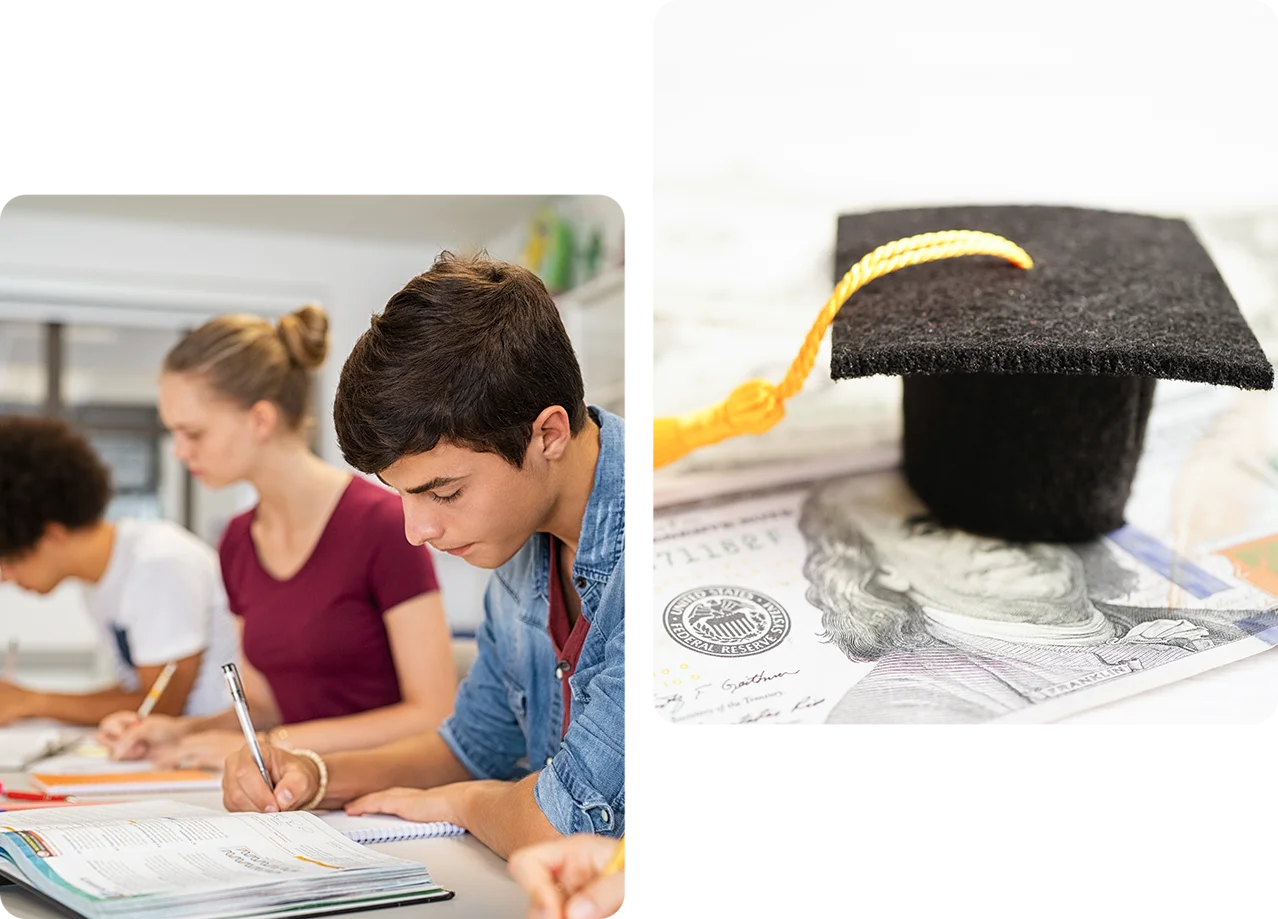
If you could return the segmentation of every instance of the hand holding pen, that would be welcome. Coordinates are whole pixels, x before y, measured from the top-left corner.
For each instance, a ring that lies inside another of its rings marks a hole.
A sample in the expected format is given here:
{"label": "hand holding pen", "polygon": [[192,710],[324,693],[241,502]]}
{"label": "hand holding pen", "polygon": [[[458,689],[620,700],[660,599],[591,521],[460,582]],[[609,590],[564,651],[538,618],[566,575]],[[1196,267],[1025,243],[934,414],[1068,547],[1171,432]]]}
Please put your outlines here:
{"label": "hand holding pen", "polygon": [[[317,807],[324,798],[328,780],[326,767],[320,755],[309,750],[288,751],[269,745],[263,750],[250,717],[243,687],[235,663],[227,663],[222,669],[232,696],[233,705],[247,744],[227,758],[223,775],[224,805],[228,811],[258,811],[268,813],[304,807]],[[262,783],[257,782],[252,769],[259,773]],[[278,787],[272,780],[272,774],[279,779]],[[253,769],[246,768],[250,760]]]}
{"label": "hand holding pen", "polygon": [[305,808],[323,789],[324,782],[316,761],[309,757],[268,745],[260,749],[268,772],[274,781],[273,791],[264,785],[258,773],[250,748],[244,745],[226,760],[222,781],[224,807],[231,812],[275,812]]}
{"label": "hand holding pen", "polygon": [[136,760],[148,757],[155,747],[176,741],[182,734],[182,719],[169,716],[153,715],[154,708],[168,686],[178,667],[177,662],[171,660],[163,669],[136,712],[126,711],[113,713],[101,721],[95,738],[98,743],[107,748],[112,759]]}

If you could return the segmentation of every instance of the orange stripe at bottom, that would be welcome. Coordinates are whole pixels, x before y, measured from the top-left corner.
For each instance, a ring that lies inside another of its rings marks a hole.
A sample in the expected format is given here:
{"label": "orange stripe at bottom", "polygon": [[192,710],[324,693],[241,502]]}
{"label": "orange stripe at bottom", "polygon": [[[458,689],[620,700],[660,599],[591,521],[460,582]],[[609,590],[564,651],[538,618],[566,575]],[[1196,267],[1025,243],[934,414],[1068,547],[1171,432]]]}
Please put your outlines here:
{"label": "orange stripe at bottom", "polygon": [[1273,913],[1273,904],[625,904],[620,913]]}

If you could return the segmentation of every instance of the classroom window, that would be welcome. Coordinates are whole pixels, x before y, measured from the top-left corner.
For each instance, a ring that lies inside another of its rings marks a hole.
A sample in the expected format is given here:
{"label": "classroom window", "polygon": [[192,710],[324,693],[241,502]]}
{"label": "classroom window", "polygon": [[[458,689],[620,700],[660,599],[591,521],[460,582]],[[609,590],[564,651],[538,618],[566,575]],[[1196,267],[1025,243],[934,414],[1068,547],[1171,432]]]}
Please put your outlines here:
{"label": "classroom window", "polygon": [[77,324],[18,322],[0,319],[0,412],[35,413],[64,418],[83,432],[111,471],[114,496],[106,514],[109,520],[124,516],[173,520],[189,528],[192,517],[192,483],[182,467],[171,459],[170,439],[160,422],[156,406],[158,369],[166,352],[181,338],[178,330]]}

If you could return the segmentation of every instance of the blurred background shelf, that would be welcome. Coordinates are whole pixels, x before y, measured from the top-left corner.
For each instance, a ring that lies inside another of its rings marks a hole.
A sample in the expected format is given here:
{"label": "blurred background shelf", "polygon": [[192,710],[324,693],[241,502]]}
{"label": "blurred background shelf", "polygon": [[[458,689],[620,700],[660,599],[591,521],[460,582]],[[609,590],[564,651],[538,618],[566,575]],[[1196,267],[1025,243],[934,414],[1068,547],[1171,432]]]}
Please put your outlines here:
{"label": "blurred background shelf", "polygon": [[581,364],[588,402],[624,416],[624,267],[615,266],[555,297]]}

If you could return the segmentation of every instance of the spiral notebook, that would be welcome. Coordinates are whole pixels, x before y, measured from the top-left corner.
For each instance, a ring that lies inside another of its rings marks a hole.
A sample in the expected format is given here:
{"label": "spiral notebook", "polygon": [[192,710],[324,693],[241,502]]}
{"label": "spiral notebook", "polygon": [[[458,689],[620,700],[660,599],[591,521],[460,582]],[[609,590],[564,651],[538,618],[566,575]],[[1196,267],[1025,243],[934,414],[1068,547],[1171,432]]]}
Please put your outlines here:
{"label": "spiral notebook", "polygon": [[467,832],[463,827],[447,822],[415,822],[385,815],[351,816],[341,811],[316,812],[324,822],[347,838],[357,843],[369,844],[462,835]]}

